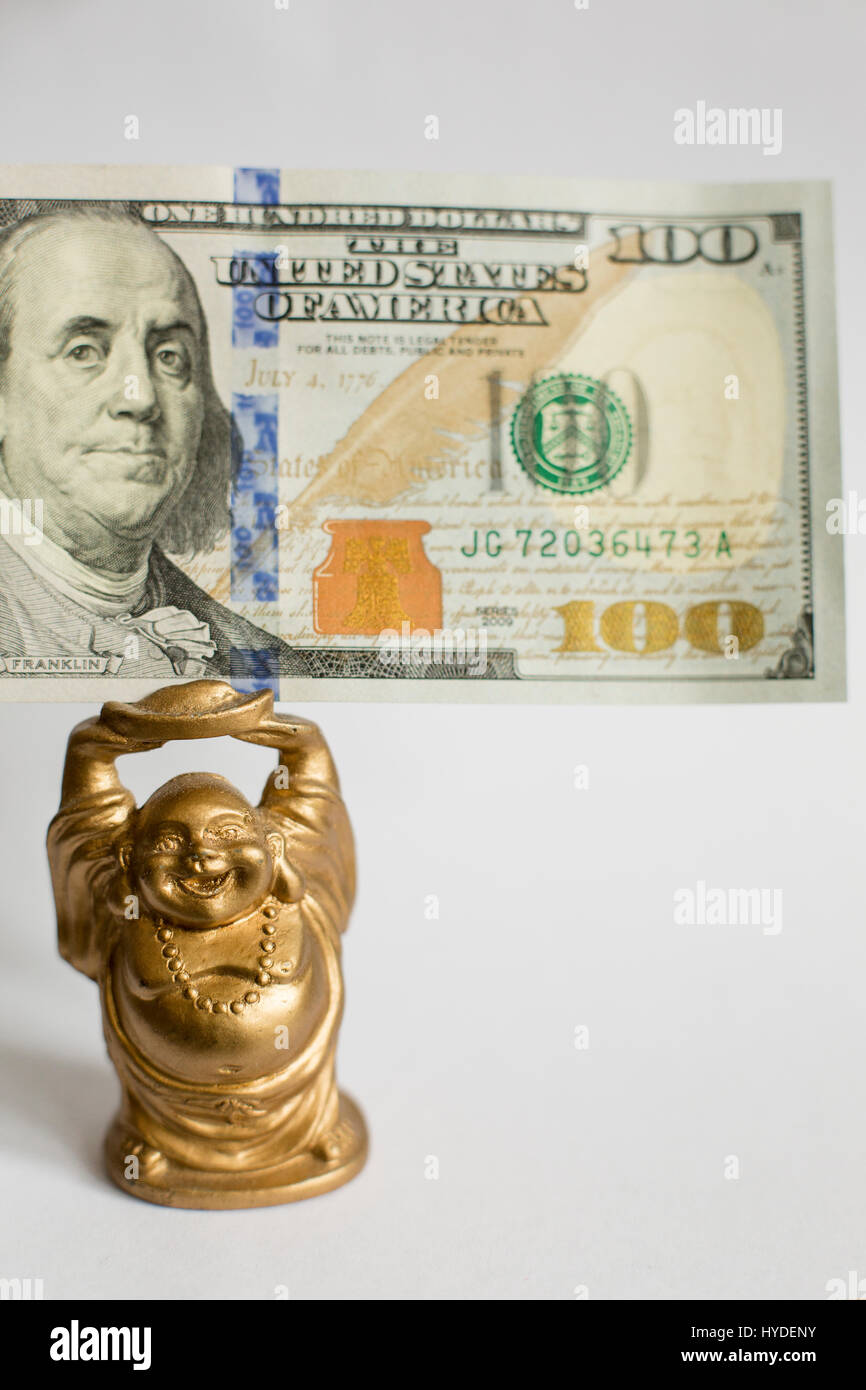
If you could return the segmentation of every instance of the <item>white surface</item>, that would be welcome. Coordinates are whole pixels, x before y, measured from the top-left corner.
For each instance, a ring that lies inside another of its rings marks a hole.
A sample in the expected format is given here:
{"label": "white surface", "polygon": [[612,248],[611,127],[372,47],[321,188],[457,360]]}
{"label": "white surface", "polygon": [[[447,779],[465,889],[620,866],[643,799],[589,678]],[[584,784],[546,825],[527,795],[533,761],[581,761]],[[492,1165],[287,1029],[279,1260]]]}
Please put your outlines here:
{"label": "white surface", "polygon": [[[279,1284],[294,1298],[569,1298],[584,1284],[591,1298],[824,1297],[827,1280],[866,1270],[863,1075],[864,660],[862,594],[865,539],[846,541],[850,692],[847,706],[674,709],[299,708],[325,725],[357,830],[362,885],[344,956],[348,1006],[340,1042],[340,1079],[365,1108],[374,1144],[365,1174],[335,1195],[251,1214],[170,1212],[133,1201],[106,1185],[98,1156],[117,1088],[102,1048],[96,988],[57,958],[42,838],[56,802],[66,732],[86,707],[2,708],[2,1211],[0,1275],[42,1277],[47,1297],[273,1298]],[[718,179],[828,177],[835,179],[845,486],[862,489],[863,265],[864,186],[858,104],[866,23],[861,4],[733,1],[715,9],[685,0],[595,0],[581,13],[569,3],[326,4],[295,0],[286,14],[266,0],[153,0],[144,8],[100,0],[46,8],[7,0],[1,17],[0,100],[6,161],[203,162]],[[672,143],[673,110],[702,100],[723,106],[782,106],[784,149],[776,159],[747,148],[681,148]],[[701,879],[714,886],[783,888],[784,930],[772,937],[756,927],[674,927],[672,893]],[[166,750],[120,766],[137,794],[201,758],[189,748],[182,763]],[[229,744],[215,765],[252,794],[270,759]],[[139,144],[122,140],[123,116],[140,115]],[[443,123],[438,145],[422,138],[428,113]],[[425,920],[425,895],[440,895],[440,920]],[[589,766],[589,790],[573,789],[575,764]],[[590,1050],[575,1050],[574,1029],[589,1026]],[[724,1179],[726,1156],[740,1157],[740,1179]],[[425,1180],[425,1156],[439,1157],[439,1181]]]}

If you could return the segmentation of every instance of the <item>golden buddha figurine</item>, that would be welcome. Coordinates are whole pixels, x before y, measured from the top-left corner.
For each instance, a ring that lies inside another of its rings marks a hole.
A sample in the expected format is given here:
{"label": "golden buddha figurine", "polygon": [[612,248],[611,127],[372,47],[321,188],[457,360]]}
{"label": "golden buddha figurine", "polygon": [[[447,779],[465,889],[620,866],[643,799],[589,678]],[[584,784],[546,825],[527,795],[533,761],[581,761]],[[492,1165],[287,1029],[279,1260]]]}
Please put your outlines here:
{"label": "golden buddha figurine", "polygon": [[[122,1107],[106,1139],[108,1174],[124,1190],[151,1202],[189,1208],[232,1208],[277,1204],[328,1191],[353,1178],[366,1161],[367,1139],[363,1118],[352,1100],[337,1091],[334,1056],[343,1003],[340,949],[354,894],[354,843],[331,755],[315,724],[274,713],[271,691],[245,697],[220,681],[201,680],[158,690],[136,704],[105,703],[100,714],[77,725],[69,739],[59,811],[49,827],[48,843],[62,956],[100,985],[105,1038],[122,1086]],[[277,749],[279,760],[255,808],[226,779],[210,773],[181,774],[162,786],[138,809],[114,768],[118,755],[150,750],[170,740],[226,736]]]}

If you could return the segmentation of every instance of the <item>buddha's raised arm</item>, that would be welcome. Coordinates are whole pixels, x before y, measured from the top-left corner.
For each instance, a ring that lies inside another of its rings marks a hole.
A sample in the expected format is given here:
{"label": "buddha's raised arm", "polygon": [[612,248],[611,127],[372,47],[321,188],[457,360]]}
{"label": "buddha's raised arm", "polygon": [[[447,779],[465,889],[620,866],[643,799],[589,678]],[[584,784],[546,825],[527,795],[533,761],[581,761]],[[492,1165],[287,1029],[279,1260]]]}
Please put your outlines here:
{"label": "buddha's raised arm", "polygon": [[275,749],[280,757],[264,788],[259,809],[277,825],[284,836],[287,860],[301,872],[310,890],[325,906],[338,932],[344,929],[355,890],[354,842],[350,823],[340,794],[339,779],[327,744],[316,724],[296,717],[265,713],[254,730],[238,735],[241,740]]}
{"label": "buddha's raised arm", "polygon": [[133,796],[120,782],[115,765],[118,756],[159,746],[116,733],[101,717],[92,717],[74,727],[68,742],[59,810],[49,826],[47,842],[58,919],[59,947],[64,957],[90,977],[97,978],[104,958],[110,920],[109,889],[118,871],[117,847],[127,830],[135,807]]}
{"label": "buddha's raised arm", "polygon": [[61,790],[61,810],[67,809],[84,799],[106,793],[124,792],[116,770],[115,762],[118,756],[138,751],[144,751],[161,746],[156,742],[147,742],[118,733],[98,715],[76,724],[69,737]]}
{"label": "buddha's raised arm", "polygon": [[[289,775],[289,784],[297,778],[314,780],[329,786],[339,795],[339,782],[331,754],[320,729],[312,722],[295,717],[270,713],[262,716],[256,728],[236,736],[241,740],[276,749],[280,755],[279,766],[285,767]],[[277,795],[291,788],[283,785],[285,779],[276,777],[276,785],[271,788],[272,777],[264,793],[270,799],[271,789]]]}

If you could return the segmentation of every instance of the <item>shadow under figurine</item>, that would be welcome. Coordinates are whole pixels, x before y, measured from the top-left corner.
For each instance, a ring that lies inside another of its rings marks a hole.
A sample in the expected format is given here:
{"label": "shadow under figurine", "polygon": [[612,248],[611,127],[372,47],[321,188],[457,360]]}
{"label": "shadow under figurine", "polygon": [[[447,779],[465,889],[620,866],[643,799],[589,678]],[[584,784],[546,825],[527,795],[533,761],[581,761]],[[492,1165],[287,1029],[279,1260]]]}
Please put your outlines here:
{"label": "shadow under figurine", "polygon": [[[160,689],[136,704],[106,703],[100,714],[77,725],[69,739],[59,811],[48,829],[48,843],[62,956],[100,985],[106,1046],[122,1083],[122,1107],[106,1139],[107,1172],[125,1191],[157,1204],[195,1208],[232,1208],[279,1204],[328,1191],[351,1179],[366,1161],[367,1135],[361,1112],[335,1085],[335,1051],[344,998],[339,953],[354,894],[354,844],[333,761],[316,725],[274,713],[271,691],[245,697],[220,681],[203,680]],[[195,772],[172,778],[138,808],[114,768],[117,756],[158,747],[169,740],[227,736],[277,749],[279,761],[256,808],[220,775]]]}

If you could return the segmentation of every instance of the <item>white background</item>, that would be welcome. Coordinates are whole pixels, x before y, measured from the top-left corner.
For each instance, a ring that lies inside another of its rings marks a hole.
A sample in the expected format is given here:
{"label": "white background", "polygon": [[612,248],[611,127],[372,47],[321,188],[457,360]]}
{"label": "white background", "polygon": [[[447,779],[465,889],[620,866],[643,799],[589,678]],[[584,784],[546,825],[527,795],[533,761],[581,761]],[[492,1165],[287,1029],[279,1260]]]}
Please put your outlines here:
{"label": "white background", "polygon": [[[850,694],[847,705],[764,708],[527,708],[304,706],[330,737],[357,832],[361,889],[344,957],[348,1002],[340,1049],[340,1079],[364,1107],[372,1133],[371,1160],[360,1178],[327,1198],[254,1212],[180,1213],[129,1200],[102,1177],[100,1149],[117,1090],[102,1044],[96,988],[58,959],[43,844],[70,725],[92,707],[4,706],[0,709],[2,1142],[0,1275],[43,1278],[47,1297],[273,1298],[279,1284],[294,1298],[570,1298],[585,1285],[591,1298],[825,1298],[827,1280],[866,1275],[864,1071],[864,746],[863,537],[846,540]],[[594,0],[581,12],[569,0],[291,1],[287,14],[267,0],[69,0],[45,5],[5,0],[0,8],[0,124],[5,162],[176,162],[714,180],[829,177],[834,179],[844,482],[863,489],[864,201],[861,95],[866,9],[858,0],[732,0],[712,6],[688,0]],[[772,937],[757,927],[674,927],[673,891],[703,879],[710,885],[783,889],[783,931]],[[696,104],[783,108],[783,150],[680,147],[672,139],[674,109]],[[189,748],[120,764],[138,795],[199,759]],[[213,762],[251,795],[271,762],[264,753],[229,744]],[[141,140],[123,140],[123,118],[139,115]],[[424,139],[424,118],[439,115],[440,141]],[[425,895],[440,896],[439,921],[425,919]],[[589,1050],[574,1048],[577,1026],[590,1028]],[[578,764],[589,767],[589,789],[573,787]],[[424,1178],[428,1155],[439,1158],[439,1180]],[[729,1155],[740,1159],[739,1180],[724,1178]]]}

